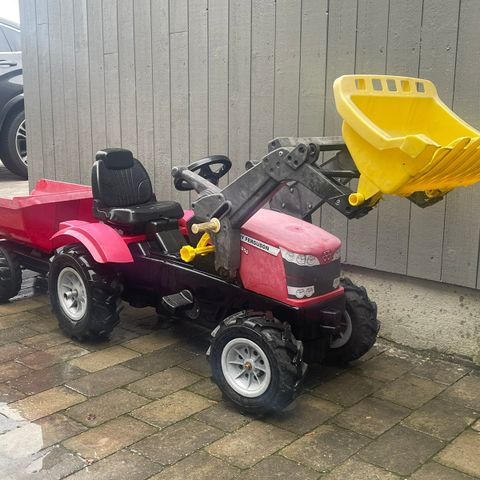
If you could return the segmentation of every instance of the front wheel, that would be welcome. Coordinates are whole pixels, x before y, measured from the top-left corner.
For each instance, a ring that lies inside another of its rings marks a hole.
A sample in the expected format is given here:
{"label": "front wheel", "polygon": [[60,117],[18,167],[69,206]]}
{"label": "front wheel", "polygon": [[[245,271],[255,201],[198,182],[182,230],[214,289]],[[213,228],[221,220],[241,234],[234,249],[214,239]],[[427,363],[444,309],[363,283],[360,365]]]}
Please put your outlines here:
{"label": "front wheel", "polygon": [[279,321],[257,313],[240,312],[225,319],[212,333],[212,338],[209,354],[213,378],[225,396],[243,411],[255,414],[281,410],[293,401],[300,389],[306,370],[306,365],[302,360],[303,347],[301,342],[295,339],[288,324]]}
{"label": "front wheel", "polygon": [[343,329],[338,336],[332,338],[326,356],[327,361],[344,364],[359,358],[369,351],[374,344],[380,327],[380,323],[377,319],[377,311],[376,304],[369,299],[365,288],[356,286],[349,278],[343,278],[342,282],[345,292],[346,307],[343,320],[344,325]]}
{"label": "front wheel", "polygon": [[76,245],[64,248],[52,258],[49,274],[49,289],[50,301],[54,312],[59,322],[59,326],[66,335],[82,340],[89,338],[104,337],[108,335],[119,321],[119,314],[121,307],[121,285],[116,276],[109,274],[104,267],[96,263],[84,247]]}

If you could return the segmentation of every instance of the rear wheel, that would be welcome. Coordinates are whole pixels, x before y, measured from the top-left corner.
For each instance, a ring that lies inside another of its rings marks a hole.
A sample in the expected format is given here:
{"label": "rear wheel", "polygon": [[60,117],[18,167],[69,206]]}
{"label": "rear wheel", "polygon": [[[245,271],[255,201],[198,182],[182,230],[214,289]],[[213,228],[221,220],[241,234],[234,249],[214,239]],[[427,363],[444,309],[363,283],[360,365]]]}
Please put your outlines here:
{"label": "rear wheel", "polygon": [[377,311],[376,304],[369,299],[365,288],[356,286],[350,279],[345,278],[341,281],[345,291],[346,307],[343,320],[344,324],[343,329],[338,336],[332,338],[325,358],[329,361],[337,363],[347,363],[357,359],[369,351],[374,344],[376,340],[380,325],[376,315]]}
{"label": "rear wheel", "polygon": [[307,366],[302,361],[303,346],[301,342],[296,340],[292,333],[289,325],[262,315],[240,312],[225,319],[212,333],[212,339],[209,354],[213,378],[225,396],[242,410],[251,413],[262,413],[281,410],[293,401],[300,389]]}
{"label": "rear wheel", "polygon": [[3,247],[0,247],[0,303],[4,303],[17,295],[20,290],[22,282],[22,273],[20,265],[15,255],[9,252],[9,250]]}
{"label": "rear wheel", "polygon": [[27,157],[27,146],[26,129],[25,114],[23,110],[10,115],[5,122],[0,137],[0,155],[3,163],[11,172],[25,179],[28,178]]}
{"label": "rear wheel", "polygon": [[121,285],[117,277],[109,273],[105,267],[96,263],[83,246],[74,246],[65,248],[53,257],[50,268],[49,277],[49,288],[50,302],[59,322],[60,328],[69,336],[83,340],[88,338],[103,337],[107,336],[119,321],[119,315],[121,307]]}

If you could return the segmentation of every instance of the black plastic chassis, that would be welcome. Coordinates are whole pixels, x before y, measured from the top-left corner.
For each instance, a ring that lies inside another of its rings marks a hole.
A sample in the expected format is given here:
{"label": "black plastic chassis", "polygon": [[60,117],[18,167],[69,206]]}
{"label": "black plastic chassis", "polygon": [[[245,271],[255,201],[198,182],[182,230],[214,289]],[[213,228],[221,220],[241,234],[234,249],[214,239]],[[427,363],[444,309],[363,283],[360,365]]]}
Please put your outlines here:
{"label": "black plastic chassis", "polygon": [[[243,310],[251,310],[265,312],[271,312],[274,317],[289,323],[296,338],[305,341],[312,341],[323,338],[327,340],[341,329],[345,302],[344,296],[340,295],[328,301],[314,303],[306,308],[297,308],[247,290],[237,283],[226,281],[209,269],[208,264],[204,265],[197,263],[187,264],[174,255],[165,254],[160,251],[154,240],[129,244],[135,262],[128,264],[111,264],[111,268],[121,275],[124,287],[123,299],[135,307],[153,306],[160,313],[172,313],[165,310],[162,305],[162,298],[186,289],[193,295],[193,305],[176,314],[209,327],[213,328],[228,315]],[[2,242],[3,246],[15,253],[22,267],[35,271],[44,275],[48,273],[50,254],[13,242]]]}
{"label": "black plastic chassis", "polygon": [[182,290],[187,290],[193,295],[193,305],[184,310],[181,315],[213,328],[228,315],[243,310],[251,310],[265,312],[271,312],[274,317],[289,323],[296,338],[308,341],[323,338],[327,339],[341,329],[345,302],[344,296],[340,295],[326,302],[313,303],[306,308],[297,308],[247,290],[237,283],[225,280],[196,263],[188,264],[174,256],[160,253],[152,240],[130,245],[135,263],[119,265],[123,275],[124,289],[124,299],[134,306],[153,306],[161,313],[163,297],[177,293]]}

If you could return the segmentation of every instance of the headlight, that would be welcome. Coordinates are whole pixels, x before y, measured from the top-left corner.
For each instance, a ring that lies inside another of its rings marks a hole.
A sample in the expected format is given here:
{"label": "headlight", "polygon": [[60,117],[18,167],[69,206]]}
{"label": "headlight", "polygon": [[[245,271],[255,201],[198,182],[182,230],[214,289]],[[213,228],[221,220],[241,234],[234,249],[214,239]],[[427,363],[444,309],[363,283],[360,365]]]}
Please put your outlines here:
{"label": "headlight", "polygon": [[314,286],[301,287],[297,287],[287,286],[288,295],[293,296],[294,296],[299,299],[301,299],[305,297],[309,298],[313,295],[315,291]]}
{"label": "headlight", "polygon": [[281,253],[283,258],[290,263],[294,263],[300,266],[314,266],[321,265],[317,257],[310,255],[300,254],[288,251],[288,250],[281,248]]}

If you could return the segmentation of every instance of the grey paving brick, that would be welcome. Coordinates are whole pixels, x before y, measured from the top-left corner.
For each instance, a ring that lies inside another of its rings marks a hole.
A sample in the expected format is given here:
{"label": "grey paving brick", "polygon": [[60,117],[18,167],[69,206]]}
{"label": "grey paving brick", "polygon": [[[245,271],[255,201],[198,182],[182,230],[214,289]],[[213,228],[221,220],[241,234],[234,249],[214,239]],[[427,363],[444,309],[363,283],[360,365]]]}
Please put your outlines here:
{"label": "grey paving brick", "polygon": [[400,426],[396,426],[379,437],[360,452],[360,457],[367,462],[375,464],[400,475],[408,475],[412,473],[444,446],[443,442],[433,437],[411,429]]}
{"label": "grey paving brick", "polygon": [[410,410],[406,408],[385,400],[369,397],[354,405],[335,417],[334,423],[344,428],[349,429],[361,434],[374,438],[382,434],[410,414]]}
{"label": "grey paving brick", "polygon": [[437,437],[443,440],[451,440],[464,430],[468,426],[473,423],[478,416],[480,416],[480,412],[476,412],[461,405],[455,405],[437,398],[427,403],[413,413],[403,421],[403,424],[410,427]]}
{"label": "grey paving brick", "polygon": [[199,449],[206,446],[225,435],[222,431],[197,420],[192,419],[188,419],[169,427],[137,443],[131,447],[131,450],[141,454],[156,462],[165,465],[170,465],[189,455]]}
{"label": "grey paving brick", "polygon": [[392,401],[409,408],[417,408],[436,396],[445,389],[445,385],[414,375],[406,374],[378,390],[375,394],[377,397]]}
{"label": "grey paving brick", "polygon": [[369,440],[365,437],[353,432],[338,427],[333,425],[322,425],[313,431],[305,435],[281,451],[281,454],[292,460],[300,463],[320,472],[324,472],[330,470],[339,465],[361,449]]}

